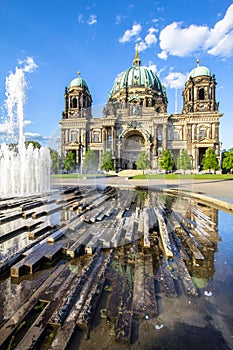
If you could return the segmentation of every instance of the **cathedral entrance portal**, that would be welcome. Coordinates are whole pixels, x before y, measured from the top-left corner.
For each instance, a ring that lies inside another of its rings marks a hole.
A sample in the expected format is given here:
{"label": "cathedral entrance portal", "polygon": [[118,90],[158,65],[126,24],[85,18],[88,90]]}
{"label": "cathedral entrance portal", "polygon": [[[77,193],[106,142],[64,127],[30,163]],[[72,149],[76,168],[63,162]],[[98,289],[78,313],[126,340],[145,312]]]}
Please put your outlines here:
{"label": "cathedral entrance portal", "polygon": [[136,169],[136,162],[141,151],[145,150],[145,140],[143,136],[139,131],[135,130],[133,131],[129,131],[129,132],[126,136],[123,142],[122,149],[122,169]]}

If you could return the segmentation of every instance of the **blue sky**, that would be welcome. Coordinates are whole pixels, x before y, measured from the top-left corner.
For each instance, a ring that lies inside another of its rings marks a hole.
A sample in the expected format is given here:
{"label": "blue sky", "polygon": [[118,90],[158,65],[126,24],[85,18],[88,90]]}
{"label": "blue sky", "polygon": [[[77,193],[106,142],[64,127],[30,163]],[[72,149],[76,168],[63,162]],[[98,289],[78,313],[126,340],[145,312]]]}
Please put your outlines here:
{"label": "blue sky", "polygon": [[[182,89],[188,74],[196,65],[196,59],[200,58],[200,64],[208,67],[217,80],[217,99],[220,103],[220,112],[224,113],[220,125],[220,138],[223,143],[223,148],[233,147],[232,127],[233,109],[233,2],[225,0],[165,0],[161,1],[145,0],[98,0],[94,1],[84,0],[42,0],[38,1],[26,0],[1,0],[0,23],[1,54],[0,59],[0,106],[3,106],[5,97],[5,81],[10,72],[14,72],[16,67],[31,67],[24,72],[28,85],[24,110],[25,126],[24,131],[28,139],[38,140],[44,144],[57,130],[64,106],[64,89],[79,71],[88,84],[93,100],[93,106],[103,105],[107,100],[108,94],[117,75],[130,67],[135,55],[135,43],[139,45],[139,54],[143,65],[151,66],[166,87],[169,101],[168,112],[174,114],[176,87],[178,96],[178,112],[182,110]],[[0,121],[0,133],[4,132],[3,121]]]}

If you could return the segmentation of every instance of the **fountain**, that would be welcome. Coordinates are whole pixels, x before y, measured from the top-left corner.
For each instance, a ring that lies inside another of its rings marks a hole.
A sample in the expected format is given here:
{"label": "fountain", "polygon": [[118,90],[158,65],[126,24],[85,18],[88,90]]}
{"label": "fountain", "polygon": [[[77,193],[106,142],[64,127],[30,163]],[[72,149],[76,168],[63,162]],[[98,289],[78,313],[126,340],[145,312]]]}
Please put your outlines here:
{"label": "fountain", "polygon": [[36,66],[32,58],[28,57],[23,68],[16,67],[15,72],[10,74],[6,79],[6,97],[5,104],[7,115],[4,125],[6,131],[5,136],[5,142],[0,145],[0,168],[1,172],[0,183],[0,197],[21,196],[38,193],[42,193],[48,191],[50,187],[50,153],[48,147],[34,148],[31,143],[27,148],[25,145],[25,137],[23,132],[24,122],[24,109],[26,81],[25,78],[25,72],[31,72]]}

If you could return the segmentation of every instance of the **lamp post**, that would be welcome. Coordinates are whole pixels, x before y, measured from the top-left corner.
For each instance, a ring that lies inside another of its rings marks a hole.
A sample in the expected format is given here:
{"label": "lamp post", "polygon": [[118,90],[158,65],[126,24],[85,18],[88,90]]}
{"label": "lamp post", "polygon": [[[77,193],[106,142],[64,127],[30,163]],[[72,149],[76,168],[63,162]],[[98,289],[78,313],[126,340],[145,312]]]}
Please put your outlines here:
{"label": "lamp post", "polygon": [[221,142],[219,143],[220,147],[220,151],[219,149],[220,153],[220,161],[219,159],[220,165],[220,172],[222,175],[222,144],[224,143]]}

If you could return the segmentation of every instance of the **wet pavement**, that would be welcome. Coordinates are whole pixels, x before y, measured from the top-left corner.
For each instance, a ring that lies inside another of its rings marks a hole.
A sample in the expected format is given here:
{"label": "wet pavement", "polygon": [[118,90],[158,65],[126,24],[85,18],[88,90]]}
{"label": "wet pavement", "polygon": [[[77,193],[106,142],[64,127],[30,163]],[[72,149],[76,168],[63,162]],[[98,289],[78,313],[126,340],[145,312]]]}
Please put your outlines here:
{"label": "wet pavement", "polygon": [[[140,189],[133,190],[132,180],[115,179],[112,187],[106,185],[102,179],[91,179],[60,186],[50,194],[39,196],[1,201],[0,221],[1,294],[0,331],[0,349],[57,349],[83,350],[156,349],[194,349],[233,349],[233,320],[231,311],[233,280],[232,258],[233,252],[233,215],[197,199],[184,195],[191,183],[183,184],[154,182],[149,187],[140,181]],[[205,187],[211,192],[212,183]]]}

